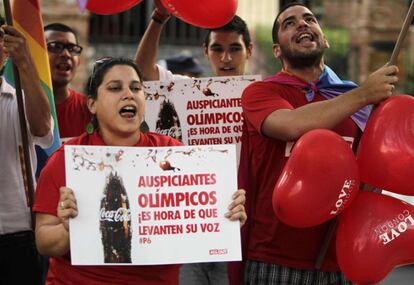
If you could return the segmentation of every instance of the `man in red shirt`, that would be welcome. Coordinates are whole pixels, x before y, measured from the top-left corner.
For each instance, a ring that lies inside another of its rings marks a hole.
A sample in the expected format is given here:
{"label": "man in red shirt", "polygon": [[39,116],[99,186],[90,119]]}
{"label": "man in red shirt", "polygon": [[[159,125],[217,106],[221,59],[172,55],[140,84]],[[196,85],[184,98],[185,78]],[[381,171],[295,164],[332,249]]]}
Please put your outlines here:
{"label": "man in red shirt", "polygon": [[358,89],[355,83],[342,80],[328,67],[324,64],[323,55],[324,51],[329,45],[316,18],[308,8],[299,3],[292,3],[282,9],[275,21],[273,29],[273,49],[275,57],[281,61],[283,68],[279,73],[263,81],[254,83],[246,88],[242,97],[242,105],[245,119],[239,173],[239,187],[247,190],[248,229],[247,260],[245,275],[246,284],[314,284],[351,284],[339,270],[336,258],[334,243],[331,243],[321,269],[315,269],[315,263],[328,227],[328,223],[308,228],[294,228],[283,223],[275,216],[272,205],[272,195],[275,184],[289,156],[291,143],[310,130],[321,128],[331,129],[356,145],[369,115],[370,109],[367,105],[379,103],[390,96],[398,79],[396,75],[399,69],[395,66],[385,66],[374,72]]}
{"label": "man in red shirt", "polygon": [[75,31],[66,25],[59,23],[52,23],[44,27],[46,41],[49,59],[55,103],[59,129],[60,138],[64,141],[72,137],[81,135],[85,130],[86,125],[90,122],[91,116],[86,103],[86,96],[73,90],[69,86],[75,75],[80,62],[80,56],[83,48],[79,45],[77,35]]}

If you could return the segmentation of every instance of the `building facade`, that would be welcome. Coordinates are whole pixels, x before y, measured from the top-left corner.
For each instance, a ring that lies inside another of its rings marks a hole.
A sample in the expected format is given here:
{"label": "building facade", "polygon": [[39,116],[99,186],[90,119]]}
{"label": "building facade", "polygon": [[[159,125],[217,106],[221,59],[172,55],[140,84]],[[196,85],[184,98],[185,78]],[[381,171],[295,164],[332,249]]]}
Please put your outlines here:
{"label": "building facade", "polygon": [[[357,82],[362,82],[374,70],[388,61],[402,25],[410,1],[404,0],[303,0],[302,3],[309,5],[316,14],[325,28],[346,30],[350,38],[346,42],[347,76]],[[80,70],[73,84],[76,89],[81,90],[94,61],[98,57],[110,55],[133,57],[138,43],[144,32],[152,11],[152,0],[145,0],[128,11],[114,15],[105,16],[92,14],[87,11],[81,14],[78,8],[76,0],[41,0],[41,6],[45,24],[53,22],[64,22],[78,31],[81,45],[85,47]],[[204,36],[205,30],[191,26],[173,17],[168,23],[163,32],[159,54],[159,59],[184,51],[191,53],[201,61],[204,65],[208,65],[204,58],[201,46]],[[290,0],[239,0],[237,14],[247,21],[254,39],[256,27],[263,26],[271,28],[274,19],[280,7]],[[403,80],[401,85],[403,89],[405,85],[404,77],[414,76],[410,68],[413,64],[412,49],[414,45],[414,40],[411,29],[398,60]],[[267,62],[262,55],[260,49],[256,48],[249,66],[250,73],[263,73],[262,65]],[[342,38],[337,38],[333,44],[340,43]]]}

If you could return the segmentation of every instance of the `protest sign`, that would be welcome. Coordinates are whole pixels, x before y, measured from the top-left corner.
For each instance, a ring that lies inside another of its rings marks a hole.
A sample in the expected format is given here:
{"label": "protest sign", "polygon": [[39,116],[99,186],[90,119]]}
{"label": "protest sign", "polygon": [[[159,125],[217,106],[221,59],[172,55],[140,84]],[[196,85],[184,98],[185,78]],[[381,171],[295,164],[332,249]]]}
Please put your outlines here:
{"label": "protest sign", "polygon": [[239,156],[243,119],[241,101],[241,96],[245,87],[253,82],[261,79],[260,75],[247,75],[243,76],[199,78],[180,80],[169,82],[163,82],[157,81],[145,82],[146,106],[145,120],[150,130],[170,136],[182,141],[186,145],[229,144],[236,144],[237,158]]}
{"label": "protest sign", "polygon": [[235,146],[231,145],[168,147],[120,147],[98,146],[72,146],[66,145],[65,150],[66,176],[67,186],[73,189],[78,207],[78,216],[70,221],[70,242],[72,263],[78,265],[130,264],[138,265],[241,260],[239,222],[230,221],[224,217],[232,200],[232,194],[237,190]]}

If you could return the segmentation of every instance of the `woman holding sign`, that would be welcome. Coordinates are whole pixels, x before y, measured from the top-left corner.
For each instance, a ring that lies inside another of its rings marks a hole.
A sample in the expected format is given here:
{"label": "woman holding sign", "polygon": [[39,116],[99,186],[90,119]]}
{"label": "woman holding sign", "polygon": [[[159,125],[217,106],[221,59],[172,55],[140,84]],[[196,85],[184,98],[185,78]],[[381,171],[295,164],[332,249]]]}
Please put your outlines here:
{"label": "woman holding sign", "polygon": [[[46,284],[178,284],[178,265],[136,266],[77,266],[71,265],[69,235],[69,218],[75,218],[78,213],[77,204],[73,190],[66,187],[64,147],[60,147],[50,158],[40,177],[37,188],[34,209],[36,213],[36,241],[39,252],[51,257]],[[141,73],[136,64],[129,60],[117,58],[105,58],[96,62],[90,81],[88,96],[88,106],[93,116],[92,125],[89,132],[66,143],[73,145],[130,146],[152,147],[161,146],[180,146],[181,143],[169,137],[154,133],[141,133],[140,126],[145,112],[145,101]],[[239,190],[235,194],[226,217],[232,220],[239,220],[243,225],[247,218],[244,208],[245,195],[244,190]],[[129,263],[130,259],[124,257],[121,250],[110,248],[108,256],[109,263]],[[120,190],[120,197],[125,197],[123,188],[115,174],[109,177],[108,187],[114,187]],[[130,234],[129,224],[124,222],[124,235]],[[129,250],[124,248],[125,253]]]}

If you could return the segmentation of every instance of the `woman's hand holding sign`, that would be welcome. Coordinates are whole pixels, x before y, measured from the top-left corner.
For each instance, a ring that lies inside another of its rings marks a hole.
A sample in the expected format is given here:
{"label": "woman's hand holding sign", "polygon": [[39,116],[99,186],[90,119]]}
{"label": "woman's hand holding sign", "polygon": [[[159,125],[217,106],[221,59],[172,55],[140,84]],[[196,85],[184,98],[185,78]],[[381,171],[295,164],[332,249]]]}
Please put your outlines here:
{"label": "woman's hand holding sign", "polygon": [[240,222],[240,226],[244,225],[247,219],[247,215],[244,206],[246,199],[245,195],[246,193],[244,189],[240,189],[234,193],[232,197],[233,197],[233,199],[232,203],[228,206],[229,211],[224,216],[232,221],[239,220]]}
{"label": "woman's hand holding sign", "polygon": [[60,187],[60,197],[57,209],[57,215],[60,220],[66,231],[69,231],[69,218],[73,218],[77,216],[78,214],[77,205],[76,200],[74,196],[73,190],[67,187]]}
{"label": "woman's hand holding sign", "polygon": [[38,213],[36,216],[36,242],[39,252],[45,255],[52,256],[61,256],[67,253],[70,249],[69,232],[69,218],[75,218],[78,214],[77,203],[72,189],[63,186],[59,188],[59,199],[57,205],[57,209],[56,216],[45,213]]}

